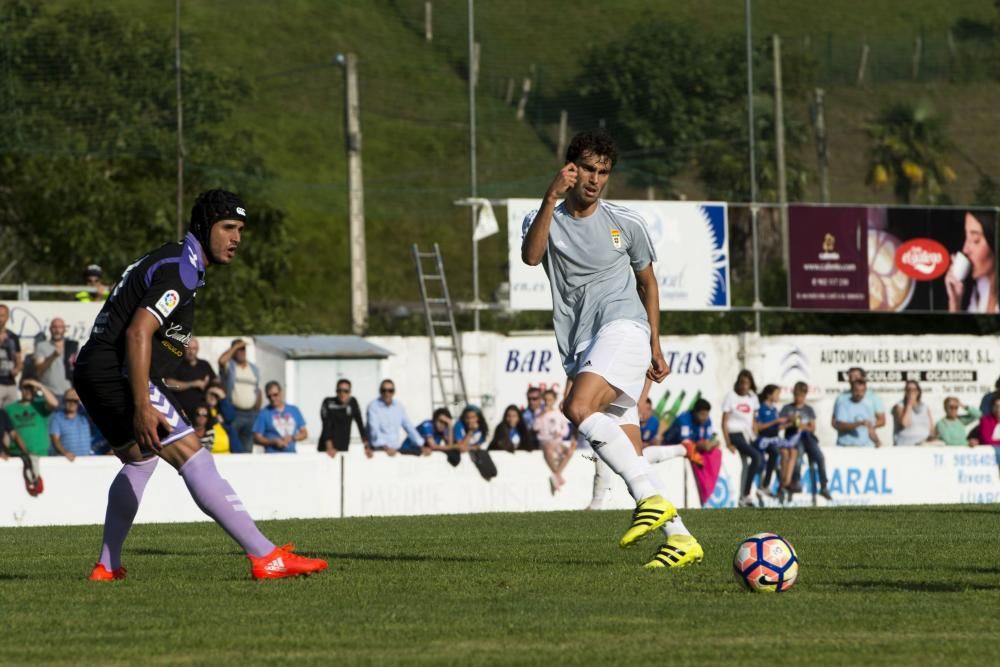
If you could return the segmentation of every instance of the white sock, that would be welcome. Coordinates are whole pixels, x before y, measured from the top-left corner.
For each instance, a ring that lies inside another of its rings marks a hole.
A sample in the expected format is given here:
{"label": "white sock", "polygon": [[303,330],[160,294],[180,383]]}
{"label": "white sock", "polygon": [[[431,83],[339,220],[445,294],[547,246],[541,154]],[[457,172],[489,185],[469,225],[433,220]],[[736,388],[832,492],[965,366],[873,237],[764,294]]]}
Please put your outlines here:
{"label": "white sock", "polygon": [[686,448],[682,445],[663,445],[661,446],[648,446],[643,449],[643,457],[651,463],[655,464],[675,458],[686,456]]}
{"label": "white sock", "polygon": [[603,509],[612,491],[611,470],[603,460],[598,457],[595,461],[595,472],[593,484],[593,494],[589,509],[596,510]]}
{"label": "white sock", "polygon": [[646,473],[644,465],[648,466],[644,458],[637,455],[630,440],[621,427],[605,414],[594,412],[578,426],[579,432],[587,438],[597,456],[625,481],[631,495],[637,502],[656,494],[656,489]]}
{"label": "white sock", "polygon": [[683,522],[679,514],[676,517],[666,523],[662,528],[664,534],[668,537],[676,535],[683,535],[690,536],[691,534]]}

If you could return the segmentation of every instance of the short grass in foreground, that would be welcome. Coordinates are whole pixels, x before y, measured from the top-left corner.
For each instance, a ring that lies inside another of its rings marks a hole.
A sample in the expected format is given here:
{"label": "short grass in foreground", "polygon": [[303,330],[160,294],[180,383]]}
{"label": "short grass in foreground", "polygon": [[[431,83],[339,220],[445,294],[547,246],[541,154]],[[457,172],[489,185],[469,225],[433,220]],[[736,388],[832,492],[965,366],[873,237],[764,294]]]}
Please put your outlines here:
{"label": "short grass in foreground", "polygon": [[[656,546],[651,538],[628,552],[615,546],[628,518],[626,512],[587,512],[265,522],[264,529],[274,540],[297,540],[304,553],[331,559],[331,570],[308,579],[253,582],[246,561],[218,528],[211,524],[137,525],[126,547],[127,581],[99,585],[85,581],[99,542],[99,526],[0,529],[0,596],[9,633],[0,646],[0,663],[189,662],[203,664],[339,664],[366,663],[455,664],[734,664],[753,660],[755,664],[991,664],[1000,651],[1000,631],[993,620],[1000,603],[1000,506],[952,506],[866,509],[687,511],[684,518],[705,546],[706,558],[700,566],[680,571],[644,571],[639,566]],[[742,538],[765,529],[788,537],[801,557],[802,571],[796,586],[786,595],[753,595],[740,590],[731,573],[732,555]]]}

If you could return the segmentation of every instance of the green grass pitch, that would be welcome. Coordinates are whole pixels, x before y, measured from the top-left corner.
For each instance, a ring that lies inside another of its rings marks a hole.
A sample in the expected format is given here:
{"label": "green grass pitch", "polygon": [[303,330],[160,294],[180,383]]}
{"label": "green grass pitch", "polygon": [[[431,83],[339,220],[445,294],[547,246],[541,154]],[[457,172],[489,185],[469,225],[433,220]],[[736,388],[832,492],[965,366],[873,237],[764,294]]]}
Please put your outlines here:
{"label": "green grass pitch", "polygon": [[[707,665],[744,663],[795,665],[987,665],[1000,660],[1000,506],[939,506],[882,508],[688,511],[683,516],[706,548],[702,565],[678,571],[646,572],[639,567],[656,546],[653,537],[626,552],[615,545],[627,521],[627,512],[580,512],[264,522],[263,530],[276,541],[295,540],[303,553],[328,558],[332,569],[308,579],[254,582],[236,546],[213,524],[139,525],[130,536],[123,561],[130,571],[126,581],[96,584],[84,580],[99,547],[99,526],[0,529],[0,594],[7,630],[0,646],[0,664],[368,664]],[[731,575],[731,555],[742,538],[762,530],[780,533],[795,546],[803,567],[793,590],[777,596],[742,592]]]}

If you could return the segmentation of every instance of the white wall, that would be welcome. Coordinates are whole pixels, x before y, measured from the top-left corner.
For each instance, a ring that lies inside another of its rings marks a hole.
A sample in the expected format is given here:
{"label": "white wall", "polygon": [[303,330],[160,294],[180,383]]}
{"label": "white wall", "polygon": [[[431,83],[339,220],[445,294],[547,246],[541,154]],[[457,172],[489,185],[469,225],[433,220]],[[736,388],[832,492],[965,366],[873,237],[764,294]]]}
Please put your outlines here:
{"label": "white wall", "polygon": [[[290,455],[216,456],[219,471],[230,480],[254,518],[265,519],[457,513],[540,511],[583,509],[590,502],[594,464],[578,453],[566,469],[567,486],[556,496],[550,494],[547,469],[540,453],[492,453],[499,475],[489,482],[483,480],[467,457],[454,469],[438,454],[428,458],[377,456],[369,461],[357,447],[335,459],[313,451]],[[834,502],[819,501],[820,505],[875,505],[1000,502],[1000,448],[920,447],[903,449],[872,449],[830,448],[825,451]],[[46,491],[34,499],[24,491],[19,460],[0,461],[0,526],[95,524],[103,521],[108,486],[121,465],[112,457],[90,457],[70,462],[60,458],[43,459],[41,466]],[[147,489],[137,522],[199,521],[208,519],[194,506],[180,477],[162,461]],[[668,498],[681,508],[699,505],[686,461],[677,459],[653,466],[666,487]],[[723,471],[710,507],[734,507],[741,466],[737,456],[725,453]],[[607,508],[626,509],[633,505],[619,479]],[[811,504],[811,493],[797,495],[795,504]]]}

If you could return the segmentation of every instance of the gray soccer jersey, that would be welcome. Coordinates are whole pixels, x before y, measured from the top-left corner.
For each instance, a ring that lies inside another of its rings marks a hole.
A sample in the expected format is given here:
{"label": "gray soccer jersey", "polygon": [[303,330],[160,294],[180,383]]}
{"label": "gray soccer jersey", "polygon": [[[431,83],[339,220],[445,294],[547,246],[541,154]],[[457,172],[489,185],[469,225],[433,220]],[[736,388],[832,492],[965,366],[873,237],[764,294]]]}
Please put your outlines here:
{"label": "gray soccer jersey", "polygon": [[[656,260],[655,251],[649,238],[644,220],[638,213],[622,206],[600,200],[595,212],[586,218],[574,218],[561,202],[554,210],[547,247],[543,260],[552,291],[554,329],[564,368],[569,376],[575,374],[574,359],[580,345],[594,338],[603,326],[615,320],[634,320],[648,327],[648,317],[637,292],[635,274]],[[537,210],[527,213],[522,226],[522,240],[537,214]]]}

